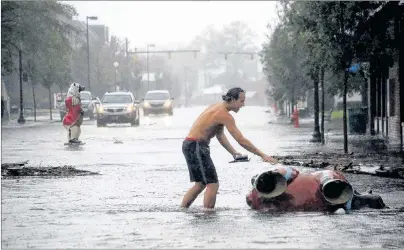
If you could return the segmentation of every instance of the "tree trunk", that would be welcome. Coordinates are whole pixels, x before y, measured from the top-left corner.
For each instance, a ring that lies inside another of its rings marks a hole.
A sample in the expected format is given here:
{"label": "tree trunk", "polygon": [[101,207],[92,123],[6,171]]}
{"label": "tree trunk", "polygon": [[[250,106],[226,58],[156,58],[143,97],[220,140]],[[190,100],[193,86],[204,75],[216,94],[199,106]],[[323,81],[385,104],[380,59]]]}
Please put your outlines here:
{"label": "tree trunk", "polygon": [[348,144],[347,125],[347,85],[349,74],[348,76],[348,71],[345,70],[344,75],[343,97],[343,128],[344,146],[344,153],[348,153]]}
{"label": "tree trunk", "polygon": [[25,124],[26,121],[24,117],[24,113],[23,90],[23,77],[22,60],[22,52],[23,51],[19,50],[19,73],[20,91],[20,115],[18,119],[18,123],[21,124]]}
{"label": "tree trunk", "polygon": [[54,120],[52,118],[52,104],[51,93],[51,89],[49,86],[48,90],[49,98],[49,106],[50,116],[50,120]]}
{"label": "tree trunk", "polygon": [[376,61],[372,60],[370,62],[369,69],[368,90],[368,134],[371,135],[375,135],[374,120],[374,119],[376,112],[376,77],[375,66],[375,62]]}
{"label": "tree trunk", "polygon": [[34,113],[34,122],[36,122],[36,103],[35,92],[35,88],[34,81],[32,79],[33,73],[36,69],[33,66],[32,61],[30,58],[28,61],[28,70],[30,73],[32,91],[33,99],[34,111],[33,109]]}
{"label": "tree trunk", "polygon": [[316,68],[314,74],[313,73],[312,78],[314,85],[314,133],[313,131],[311,142],[319,142],[321,141],[321,137],[319,123],[319,70],[320,69]]}
{"label": "tree trunk", "polygon": [[361,92],[362,100],[362,106],[366,107],[369,106],[368,101],[368,80],[366,76],[364,74],[363,78],[364,82],[362,86]]}
{"label": "tree trunk", "polygon": [[285,115],[284,106],[284,101],[282,100],[283,101],[279,101],[277,102],[278,106],[279,114],[280,116]]}
{"label": "tree trunk", "polygon": [[34,113],[34,122],[36,122],[36,104],[35,91],[35,87],[33,82],[31,80],[32,91],[33,97]]}
{"label": "tree trunk", "polygon": [[324,68],[323,66],[320,70],[320,81],[322,93],[321,96],[322,96],[321,101],[321,142],[323,146],[325,144],[325,140],[324,135],[325,135],[324,126],[324,111],[325,103],[324,105],[325,98],[324,81],[324,75],[325,73]]}

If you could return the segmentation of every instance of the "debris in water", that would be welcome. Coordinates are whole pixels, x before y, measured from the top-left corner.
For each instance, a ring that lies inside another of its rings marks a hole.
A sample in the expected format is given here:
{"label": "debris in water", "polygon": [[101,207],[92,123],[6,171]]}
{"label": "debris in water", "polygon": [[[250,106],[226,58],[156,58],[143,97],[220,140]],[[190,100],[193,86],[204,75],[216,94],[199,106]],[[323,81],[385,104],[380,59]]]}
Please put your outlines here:
{"label": "debris in water", "polygon": [[24,162],[18,163],[5,163],[1,165],[1,171],[2,177],[30,176],[61,176],[65,177],[70,176],[79,176],[94,175],[98,175],[99,173],[83,170],[77,169],[72,166],[64,165],[66,166],[50,167],[52,166],[46,167],[26,167],[25,165],[28,161]]}
{"label": "debris in water", "polygon": [[123,142],[119,140],[114,137],[113,139],[115,144],[122,144]]}

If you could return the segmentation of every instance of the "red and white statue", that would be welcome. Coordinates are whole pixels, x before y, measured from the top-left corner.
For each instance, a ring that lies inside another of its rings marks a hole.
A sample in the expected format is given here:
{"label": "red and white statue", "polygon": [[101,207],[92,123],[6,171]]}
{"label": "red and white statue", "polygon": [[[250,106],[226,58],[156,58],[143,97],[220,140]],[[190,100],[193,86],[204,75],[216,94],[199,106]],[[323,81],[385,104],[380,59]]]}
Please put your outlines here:
{"label": "red and white statue", "polygon": [[83,119],[83,114],[80,97],[80,92],[86,88],[78,83],[72,83],[69,89],[65,100],[65,104],[67,112],[63,120],[63,126],[66,128],[68,141],[70,143],[81,143],[79,137],[81,133],[81,129],[80,127],[82,123]]}

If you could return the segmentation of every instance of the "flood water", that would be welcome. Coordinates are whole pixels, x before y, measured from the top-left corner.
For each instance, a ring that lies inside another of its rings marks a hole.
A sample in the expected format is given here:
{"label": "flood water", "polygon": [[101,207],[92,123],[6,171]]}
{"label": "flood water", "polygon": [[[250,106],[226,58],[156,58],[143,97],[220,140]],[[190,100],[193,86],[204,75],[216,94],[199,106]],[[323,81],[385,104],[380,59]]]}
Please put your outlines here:
{"label": "flood water", "polygon": [[[28,160],[32,166],[49,166],[72,165],[79,169],[95,171],[102,175],[61,178],[40,178],[28,177],[16,179],[2,179],[2,248],[9,248],[319,248],[347,248],[358,247],[397,248],[404,246],[404,214],[397,209],[404,206],[404,180],[345,174],[360,193],[372,188],[373,193],[381,195],[389,209],[379,210],[365,209],[348,214],[327,215],[322,213],[263,213],[251,210],[245,202],[245,196],[250,187],[251,176],[266,170],[270,165],[251,155],[251,162],[228,164],[232,157],[214,138],[211,143],[211,154],[219,176],[220,186],[215,210],[207,212],[202,207],[202,194],[189,210],[181,210],[179,205],[185,192],[191,185],[185,160],[182,154],[182,141],[196,117],[204,108],[177,108],[173,116],[159,116],[141,117],[140,127],[122,125],[97,128],[94,121],[84,121],[81,139],[87,144],[74,151],[63,145],[66,138],[65,130],[60,123],[53,123],[19,127],[11,125],[2,127],[2,163]],[[234,116],[242,133],[261,149],[270,154],[284,155],[308,147],[312,129],[296,129],[291,126],[268,124],[270,114],[263,112],[268,108],[260,107],[246,107]],[[246,153],[233,139],[229,138],[237,150]],[[121,140],[122,144],[116,144],[113,140]],[[298,168],[302,171],[314,171],[310,169]]]}

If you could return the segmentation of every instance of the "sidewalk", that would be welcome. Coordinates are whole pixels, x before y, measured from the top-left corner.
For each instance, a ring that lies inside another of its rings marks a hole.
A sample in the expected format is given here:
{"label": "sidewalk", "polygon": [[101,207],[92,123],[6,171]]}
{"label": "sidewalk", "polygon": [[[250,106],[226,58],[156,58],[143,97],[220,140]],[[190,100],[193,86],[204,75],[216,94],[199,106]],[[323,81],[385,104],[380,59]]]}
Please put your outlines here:
{"label": "sidewalk", "polygon": [[[304,148],[304,152],[300,151],[283,156],[277,157],[284,165],[295,165],[315,168],[328,169],[337,169],[344,172],[375,175],[387,177],[398,178],[404,179],[404,159],[403,154],[399,149],[400,145],[396,142],[389,141],[385,138],[379,135],[372,136],[366,135],[353,135],[348,133],[348,154],[344,154],[343,125],[342,119],[324,123],[325,137],[325,146],[320,143],[303,143],[301,140],[293,141],[293,148]],[[299,134],[307,134],[308,141],[311,139],[314,129],[314,119],[304,119],[299,128],[296,128]],[[285,126],[293,126],[293,124],[285,124]]]}
{"label": "sidewalk", "polygon": [[[39,124],[46,123],[50,123],[61,122],[60,119],[60,115],[58,110],[52,110],[52,120],[50,120],[50,115],[49,110],[43,109],[41,109],[36,111],[36,122],[34,122],[34,119],[33,112],[29,114],[24,114],[25,124],[23,125],[30,125],[38,123]],[[4,117],[2,118],[1,123],[2,127],[5,126],[17,126],[15,125],[22,126],[18,123],[19,113],[13,113],[10,118]]]}

